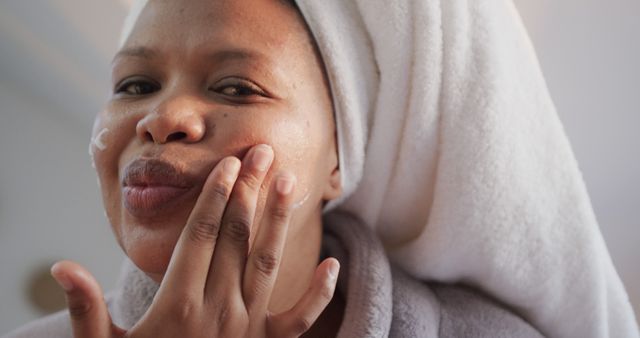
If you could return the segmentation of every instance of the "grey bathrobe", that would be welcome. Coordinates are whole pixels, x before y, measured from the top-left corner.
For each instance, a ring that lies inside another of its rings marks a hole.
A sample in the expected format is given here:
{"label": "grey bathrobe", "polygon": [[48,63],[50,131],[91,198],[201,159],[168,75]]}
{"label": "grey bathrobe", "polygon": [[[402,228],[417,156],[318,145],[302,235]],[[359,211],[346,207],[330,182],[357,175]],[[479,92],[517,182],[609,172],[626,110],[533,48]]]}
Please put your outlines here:
{"label": "grey bathrobe", "polygon": [[[344,317],[338,334],[339,338],[385,337],[541,337],[540,333],[504,306],[468,287],[421,282],[412,278],[389,262],[381,243],[373,233],[353,218],[343,214],[335,213],[325,218],[325,232],[323,242],[323,255],[335,257],[342,263],[337,292],[341,292],[346,301]],[[146,311],[158,287],[128,261],[124,266],[116,289],[106,297],[114,322],[123,328],[130,328]],[[67,311],[63,311],[31,323],[5,336],[5,338],[72,337]]]}

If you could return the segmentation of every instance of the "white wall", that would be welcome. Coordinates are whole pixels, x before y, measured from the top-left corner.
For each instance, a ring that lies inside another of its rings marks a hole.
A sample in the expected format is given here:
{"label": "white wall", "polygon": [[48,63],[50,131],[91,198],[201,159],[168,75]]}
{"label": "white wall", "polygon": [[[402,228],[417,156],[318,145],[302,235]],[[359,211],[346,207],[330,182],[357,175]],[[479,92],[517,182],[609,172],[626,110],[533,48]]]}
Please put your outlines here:
{"label": "white wall", "polygon": [[[103,92],[96,88],[106,88],[108,54],[113,51],[124,12],[122,2],[67,0],[3,0],[0,5],[0,272],[0,334],[40,315],[25,300],[25,282],[33,269],[60,258],[73,258],[86,265],[107,289],[113,284],[121,256],[103,215],[94,176],[87,154],[91,117],[100,107]],[[529,29],[551,92],[583,172],[601,228],[616,266],[638,311],[640,307],[640,211],[640,158],[638,148],[640,144],[640,60],[640,1],[634,0],[515,0]]]}
{"label": "white wall", "polygon": [[28,88],[16,88],[0,81],[0,224],[0,334],[41,315],[26,302],[27,282],[34,270],[63,258],[73,258],[89,268],[107,290],[113,286],[122,256],[103,214],[95,176],[91,167],[88,154],[89,127],[60,117],[56,106],[31,95]]}
{"label": "white wall", "polygon": [[77,260],[91,270],[106,290],[113,286],[122,257],[103,214],[96,181],[87,152],[93,115],[100,109],[108,90],[109,60],[116,47],[118,31],[125,14],[125,7],[113,1],[47,0],[34,1],[2,0],[0,4],[0,272],[0,335],[41,315],[28,299],[33,273],[44,270],[54,261],[64,258]]}

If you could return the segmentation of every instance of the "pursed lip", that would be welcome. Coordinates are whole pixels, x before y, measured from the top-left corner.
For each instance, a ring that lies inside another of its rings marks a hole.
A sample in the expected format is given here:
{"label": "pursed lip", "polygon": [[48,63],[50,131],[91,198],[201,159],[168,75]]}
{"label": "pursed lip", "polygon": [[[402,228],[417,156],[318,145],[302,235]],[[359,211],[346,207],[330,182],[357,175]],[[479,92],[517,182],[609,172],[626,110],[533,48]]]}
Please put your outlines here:
{"label": "pursed lip", "polygon": [[139,217],[149,217],[156,216],[172,204],[176,203],[184,198],[187,194],[195,185],[195,179],[191,176],[178,169],[178,167],[166,161],[159,159],[137,159],[125,167],[122,183],[122,191],[125,208],[134,216]]}

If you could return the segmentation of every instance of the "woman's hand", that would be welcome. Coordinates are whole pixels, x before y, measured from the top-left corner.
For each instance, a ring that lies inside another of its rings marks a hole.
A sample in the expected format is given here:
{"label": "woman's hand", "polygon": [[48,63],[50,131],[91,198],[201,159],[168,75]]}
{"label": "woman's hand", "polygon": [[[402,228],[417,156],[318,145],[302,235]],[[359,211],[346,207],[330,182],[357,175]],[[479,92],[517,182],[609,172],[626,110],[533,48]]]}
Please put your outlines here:
{"label": "woman's hand", "polygon": [[293,308],[283,313],[271,314],[267,308],[280,264],[293,202],[292,198],[295,179],[291,174],[280,174],[271,186],[261,223],[252,248],[249,253],[249,238],[260,187],[273,159],[271,147],[259,145],[250,150],[241,163],[236,157],[224,158],[210,173],[177,243],[162,282],[150,308],[134,327],[126,331],[115,326],[112,322],[99,285],[87,270],[72,262],[66,261],[59,262],[52,267],[52,275],[65,290],[73,329],[75,337],[297,337],[307,331],[331,300],[335,287],[339,265],[333,257],[323,261],[317,268],[311,286]]}

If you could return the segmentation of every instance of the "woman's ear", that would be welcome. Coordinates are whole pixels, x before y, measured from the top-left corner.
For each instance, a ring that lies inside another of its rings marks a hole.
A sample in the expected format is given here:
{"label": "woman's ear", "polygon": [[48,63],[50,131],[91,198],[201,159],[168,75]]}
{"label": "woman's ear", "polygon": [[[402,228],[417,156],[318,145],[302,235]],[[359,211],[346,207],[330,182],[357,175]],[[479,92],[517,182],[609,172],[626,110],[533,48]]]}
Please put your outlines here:
{"label": "woman's ear", "polygon": [[338,198],[342,193],[341,174],[339,168],[336,166],[330,175],[322,198],[326,201],[332,200]]}
{"label": "woman's ear", "polygon": [[338,198],[342,193],[342,189],[341,174],[338,161],[338,155],[334,145],[333,150],[331,154],[328,168],[330,171],[327,181],[323,194],[323,201],[329,201]]}

